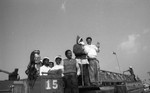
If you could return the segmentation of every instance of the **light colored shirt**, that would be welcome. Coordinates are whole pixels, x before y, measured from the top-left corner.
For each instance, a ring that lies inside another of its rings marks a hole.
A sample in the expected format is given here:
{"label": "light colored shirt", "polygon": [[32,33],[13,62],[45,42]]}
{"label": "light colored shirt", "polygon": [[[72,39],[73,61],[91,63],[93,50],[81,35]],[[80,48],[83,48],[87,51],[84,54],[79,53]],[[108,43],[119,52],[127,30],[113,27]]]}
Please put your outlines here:
{"label": "light colored shirt", "polygon": [[56,65],[50,70],[59,70],[59,69],[63,70],[64,69],[63,65]]}
{"label": "light colored shirt", "polygon": [[97,49],[96,45],[91,45],[93,44],[89,45],[85,45],[84,47],[85,51],[87,54],[89,58],[96,58],[97,57],[98,47]]}
{"label": "light colored shirt", "polygon": [[51,71],[54,70],[62,70],[62,76],[65,76],[63,74],[64,70],[64,66],[62,65],[55,65],[52,69],[51,67]]}
{"label": "light colored shirt", "polygon": [[41,68],[40,66],[40,75],[48,75],[46,74],[42,74],[42,72],[47,73],[50,69],[50,67],[46,67],[44,64]]}
{"label": "light colored shirt", "polygon": [[86,59],[80,59],[76,58],[77,63],[80,64],[89,64],[88,60]]}

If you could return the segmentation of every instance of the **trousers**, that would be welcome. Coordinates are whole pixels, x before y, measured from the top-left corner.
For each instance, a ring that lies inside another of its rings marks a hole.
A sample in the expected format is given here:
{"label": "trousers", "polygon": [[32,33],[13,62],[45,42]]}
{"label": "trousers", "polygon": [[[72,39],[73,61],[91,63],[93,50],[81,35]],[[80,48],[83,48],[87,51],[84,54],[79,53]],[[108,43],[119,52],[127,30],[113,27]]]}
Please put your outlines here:
{"label": "trousers", "polygon": [[99,75],[98,70],[100,69],[99,62],[96,58],[92,59],[88,59],[89,63],[89,75],[91,84],[96,85],[98,84],[99,80]]}
{"label": "trousers", "polygon": [[65,90],[64,88],[65,92],[66,93],[79,93],[78,84],[77,74],[75,73],[66,73],[68,74],[64,74]]}
{"label": "trousers", "polygon": [[89,86],[90,84],[89,72],[88,68],[89,64],[82,64],[84,65],[79,64],[81,70],[81,74],[78,78],[78,84],[80,85],[84,84],[84,86]]}

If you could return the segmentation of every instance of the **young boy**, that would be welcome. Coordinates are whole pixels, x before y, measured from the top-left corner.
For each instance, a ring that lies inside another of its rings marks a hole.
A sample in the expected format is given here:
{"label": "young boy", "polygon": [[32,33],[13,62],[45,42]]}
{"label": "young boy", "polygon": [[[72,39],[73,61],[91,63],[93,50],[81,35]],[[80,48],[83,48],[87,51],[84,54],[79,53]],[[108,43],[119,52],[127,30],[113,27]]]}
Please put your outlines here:
{"label": "young boy", "polygon": [[65,53],[66,57],[68,58],[63,60],[64,62],[63,66],[64,64],[64,75],[65,89],[65,93],[79,93],[78,86],[78,82],[77,75],[80,75],[80,69],[78,64],[75,59],[72,58],[72,51],[70,50],[66,50]]}

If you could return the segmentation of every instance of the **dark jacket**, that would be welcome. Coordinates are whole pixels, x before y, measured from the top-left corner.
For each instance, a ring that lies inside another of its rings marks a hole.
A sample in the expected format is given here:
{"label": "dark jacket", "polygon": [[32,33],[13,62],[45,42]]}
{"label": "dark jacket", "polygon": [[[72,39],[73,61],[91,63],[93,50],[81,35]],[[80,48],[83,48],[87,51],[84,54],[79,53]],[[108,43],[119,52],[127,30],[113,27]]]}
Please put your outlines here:
{"label": "dark jacket", "polygon": [[83,45],[78,43],[82,41],[82,38],[78,36],[77,37],[76,43],[73,47],[73,53],[74,53],[76,58],[83,59],[87,58],[86,57],[86,53],[84,51]]}

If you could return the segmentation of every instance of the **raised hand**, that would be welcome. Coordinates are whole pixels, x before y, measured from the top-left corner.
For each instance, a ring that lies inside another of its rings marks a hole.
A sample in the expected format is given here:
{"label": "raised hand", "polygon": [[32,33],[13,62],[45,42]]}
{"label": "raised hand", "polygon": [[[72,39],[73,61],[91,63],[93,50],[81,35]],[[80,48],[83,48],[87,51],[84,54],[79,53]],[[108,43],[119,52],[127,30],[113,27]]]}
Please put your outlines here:
{"label": "raised hand", "polygon": [[100,47],[100,43],[98,41],[96,45],[99,49]]}

